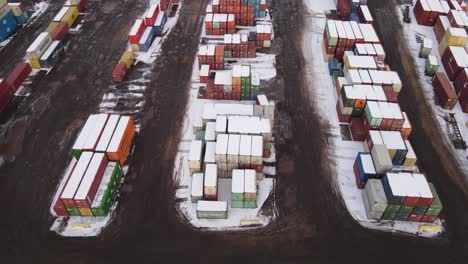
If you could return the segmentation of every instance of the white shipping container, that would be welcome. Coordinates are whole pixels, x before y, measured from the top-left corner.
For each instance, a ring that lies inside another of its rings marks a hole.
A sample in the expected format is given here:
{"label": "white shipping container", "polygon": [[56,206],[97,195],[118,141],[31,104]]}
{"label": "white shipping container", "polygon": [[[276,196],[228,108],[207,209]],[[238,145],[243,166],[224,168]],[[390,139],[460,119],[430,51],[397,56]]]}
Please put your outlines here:
{"label": "white shipping container", "polygon": [[62,7],[61,9],[56,15],[53,19],[52,21],[55,22],[60,23],[63,18],[66,13],[71,7],[65,6],[66,7]]}
{"label": "white shipping container", "polygon": [[[74,197],[75,200],[82,200],[86,199],[92,185],[97,175],[100,166],[103,161],[103,160],[107,160],[107,159],[104,153],[94,153],[94,154],[85,173],[78,189]],[[89,204],[93,202],[90,200],[88,200]]]}
{"label": "white shipping container", "polygon": [[236,193],[240,194],[241,193],[243,194],[245,191],[245,179],[244,170],[238,170],[236,169],[232,171],[232,193]]}
{"label": "white shipping container", "polygon": [[226,133],[227,129],[227,117],[223,115],[218,115],[216,119],[216,127],[215,129],[216,135],[221,134],[222,134]]}
{"label": "white shipping container", "polygon": [[97,145],[95,151],[100,152],[105,152],[109,144],[116,127],[120,117],[119,115],[111,115],[107,121],[106,125],[101,136]]}
{"label": "white shipping container", "polygon": [[240,135],[229,135],[228,151],[227,155],[228,163],[233,163],[237,164],[239,163],[239,159],[240,141]]}
{"label": "white shipping container", "polygon": [[98,115],[90,115],[87,120],[76,140],[72,148],[74,150],[82,150],[92,130],[95,125],[96,120],[98,119]]}
{"label": "white shipping container", "polygon": [[391,158],[390,158],[388,150],[385,144],[374,144],[373,148],[371,150],[371,154],[373,158],[374,166],[377,174],[384,174],[392,170],[393,166]]}
{"label": "white shipping container", "polygon": [[429,186],[428,182],[426,178],[423,174],[415,173],[412,174],[414,184],[421,198],[432,199],[433,197],[432,193]]}
{"label": "white shipping container", "polygon": [[197,216],[198,218],[215,219],[227,219],[228,217],[228,206],[227,202],[223,201],[207,201],[199,200],[197,206]]}
{"label": "white shipping container", "polygon": [[380,179],[368,179],[364,190],[363,193],[366,193],[369,202],[370,208],[373,211],[380,212],[384,212],[387,206],[387,199],[384,190],[383,185]]}
{"label": "white shipping container", "polygon": [[206,144],[206,148],[205,152],[204,161],[205,164],[209,163],[213,163],[213,165],[216,161],[215,156],[216,146],[216,142],[207,142]]}
{"label": "white shipping container", "polygon": [[128,127],[131,120],[129,116],[121,116],[108,147],[106,152],[117,152],[124,137],[127,127]]}
{"label": "white shipping container", "polygon": [[84,144],[83,147],[84,150],[94,151],[94,150],[97,145],[108,119],[109,115],[107,114],[98,114],[93,127],[88,135],[87,139]]}
{"label": "white shipping container", "polygon": [[61,199],[73,199],[78,188],[87,169],[93,154],[92,152],[83,152],[79,159],[77,164],[64,189],[61,195]]}
{"label": "white shipping container", "polygon": [[384,212],[371,210],[373,209],[372,208],[370,204],[371,203],[370,199],[369,199],[366,191],[362,191],[362,195],[363,203],[365,208],[366,214],[368,219],[380,220],[383,215]]}
{"label": "white shipping container", "polygon": [[250,135],[241,135],[239,155],[239,163],[244,164],[251,164],[251,154],[252,140],[252,136]]}
{"label": "white shipping container", "polygon": [[205,194],[207,194],[206,191],[207,186],[210,191],[211,189],[209,188],[213,188],[216,189],[218,184],[218,180],[217,171],[218,170],[217,165],[213,164],[207,164],[206,167],[205,171],[204,180]]}
{"label": "white shipping container", "polygon": [[347,71],[347,77],[346,75],[349,84],[361,84],[362,82],[361,78],[359,74],[358,70],[352,69]]}
{"label": "white shipping container", "polygon": [[203,146],[202,141],[198,140],[192,140],[191,144],[188,161],[189,161],[189,168],[197,172],[201,171],[201,161]]}
{"label": "white shipping container", "polygon": [[52,42],[52,39],[48,32],[42,32],[34,41],[29,47],[26,52],[30,59],[39,60],[43,53],[45,52]]}
{"label": "white shipping container", "polygon": [[256,174],[255,170],[245,170],[245,193],[254,194],[258,193],[257,192],[256,178]]}
{"label": "white shipping container", "polygon": [[215,133],[216,127],[216,123],[214,122],[209,122],[206,124],[205,137],[205,141],[215,141],[216,139],[216,131]]}
{"label": "white shipping container", "polygon": [[261,133],[264,141],[268,141],[266,142],[272,141],[272,136],[271,123],[269,119],[265,118],[261,118],[260,122],[261,126]]}
{"label": "white shipping container", "polygon": [[260,136],[252,136],[251,164],[260,165],[264,164],[263,163],[263,138]]}
{"label": "white shipping container", "polygon": [[203,173],[196,173],[192,175],[191,188],[191,197],[192,203],[195,203],[203,199],[203,189],[204,177]]}
{"label": "white shipping container", "polygon": [[227,134],[220,134],[217,136],[216,147],[216,162],[220,162],[227,163],[227,156],[228,142],[229,138]]}

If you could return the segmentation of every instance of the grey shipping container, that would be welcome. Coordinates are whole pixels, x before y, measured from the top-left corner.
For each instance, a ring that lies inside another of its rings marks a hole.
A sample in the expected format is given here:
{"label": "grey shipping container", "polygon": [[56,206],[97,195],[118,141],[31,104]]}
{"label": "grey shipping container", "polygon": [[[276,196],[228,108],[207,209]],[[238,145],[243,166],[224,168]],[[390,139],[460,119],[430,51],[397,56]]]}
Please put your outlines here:
{"label": "grey shipping container", "polygon": [[197,206],[197,217],[200,219],[227,219],[228,217],[228,206],[227,202],[223,201],[209,201],[199,200]]}
{"label": "grey shipping container", "polygon": [[381,180],[377,179],[369,179],[365,187],[365,191],[369,200],[370,209],[373,211],[383,212],[386,210],[387,204],[387,200]]}
{"label": "grey shipping container", "polygon": [[366,213],[368,219],[380,220],[381,219],[384,212],[375,211],[371,210],[369,198],[368,199],[367,193],[364,189],[362,192],[362,197]]}
{"label": "grey shipping container", "polygon": [[393,166],[387,147],[383,144],[375,144],[372,149],[371,153],[376,171],[377,174],[384,174],[392,170]]}

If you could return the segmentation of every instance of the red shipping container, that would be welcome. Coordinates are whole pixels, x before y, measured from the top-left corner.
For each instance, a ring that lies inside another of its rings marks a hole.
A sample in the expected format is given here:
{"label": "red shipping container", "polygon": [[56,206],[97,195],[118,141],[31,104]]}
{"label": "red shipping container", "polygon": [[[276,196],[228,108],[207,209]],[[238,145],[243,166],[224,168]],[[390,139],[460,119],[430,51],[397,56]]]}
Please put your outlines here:
{"label": "red shipping container", "polygon": [[459,73],[456,78],[454,82],[454,87],[457,94],[460,94],[461,91],[467,89],[468,87],[468,68],[464,68],[464,70]]}
{"label": "red shipping container", "polygon": [[342,20],[348,20],[351,12],[350,3],[349,5],[349,0],[338,0],[337,3],[337,11],[338,17]]}
{"label": "red shipping container", "polygon": [[464,70],[464,68],[468,67],[468,55],[464,48],[461,47],[449,46],[445,51],[441,59],[445,70],[450,81],[454,81],[460,72]]}
{"label": "red shipping container", "polygon": [[407,220],[407,221],[414,222],[421,222],[421,220],[424,215],[420,215],[410,214]]}
{"label": "red shipping container", "polygon": [[[96,193],[98,189],[104,173],[108,164],[108,159],[104,153],[95,153],[91,161],[84,177],[76,194],[74,200],[77,207],[82,208],[90,208],[93,200],[94,200]],[[89,179],[90,174],[89,173],[93,167],[94,164],[96,171],[91,171],[95,174]],[[80,196],[81,198],[76,197]]]}
{"label": "red shipping container", "polygon": [[433,29],[437,39],[439,43],[441,43],[440,42],[444,36],[447,29],[450,25],[450,24],[447,17],[445,16],[439,16],[439,17],[436,22]]}
{"label": "red shipping container", "polygon": [[159,4],[154,4],[153,3],[146,14],[145,18],[145,22],[147,26],[154,26],[160,10]]}
{"label": "red shipping container", "polygon": [[12,90],[10,85],[7,82],[5,78],[0,84],[0,113],[6,107],[12,98],[14,94],[13,90]]}
{"label": "red shipping container", "polygon": [[356,184],[359,189],[363,189],[365,186],[365,182],[362,182],[360,178],[359,171],[358,172],[357,158],[355,162],[354,161],[353,169],[355,176]]}
{"label": "red shipping container", "polygon": [[383,89],[388,102],[398,103],[398,94],[394,91],[392,86],[383,85]]}
{"label": "red shipping container", "polygon": [[465,88],[461,90],[459,100],[461,108],[464,113],[468,113],[468,88]]}
{"label": "red shipping container", "polygon": [[417,197],[407,197],[409,196],[405,197],[404,201],[404,205],[409,206],[416,206],[418,204],[419,196]]}
{"label": "red shipping container", "polygon": [[421,222],[432,223],[437,219],[437,216],[424,215],[423,217],[422,215]]}
{"label": "red shipping container", "polygon": [[340,122],[349,123],[351,119],[351,115],[343,115],[340,108],[339,102],[337,102],[336,109],[339,121]]}
{"label": "red shipping container", "polygon": [[114,68],[112,74],[113,80],[117,82],[122,82],[125,78],[127,69],[125,65],[122,63],[118,63]]}
{"label": "red shipping container", "polygon": [[457,102],[458,97],[457,96],[454,89],[445,74],[440,72],[437,72],[434,76],[432,80],[432,83],[436,94],[440,101],[441,106],[446,109],[453,109]]}
{"label": "red shipping container", "polygon": [[30,64],[28,63],[18,63],[13,71],[7,76],[6,81],[11,87],[11,88],[14,94],[23,83],[26,78],[28,77],[32,70]]}
{"label": "red shipping container", "polygon": [[61,22],[54,28],[54,29],[51,33],[51,37],[53,40],[57,40],[62,41],[65,37],[68,32],[69,32],[69,28],[68,24]]}
{"label": "red shipping container", "polygon": [[[68,216],[68,213],[65,206],[60,198],[63,192],[63,189],[62,191],[58,197],[59,197],[54,205],[53,209],[58,216]],[[66,181],[64,186],[66,186],[70,177],[74,170],[77,163],[77,161],[76,160],[72,160],[68,168],[67,167]]]}
{"label": "red shipping container", "polygon": [[431,9],[428,4],[427,0],[417,0],[416,4],[413,11],[416,18],[418,24],[423,25],[431,26],[431,16]]}
{"label": "red shipping container", "polygon": [[328,54],[335,54],[336,46],[330,46],[327,39],[326,34],[324,31],[323,35],[323,39],[327,55]]}
{"label": "red shipping container", "polygon": [[144,21],[141,19],[137,19],[134,24],[129,34],[129,36],[128,38],[130,43],[133,44],[139,44],[139,41],[145,29]]}
{"label": "red shipping container", "polygon": [[358,141],[362,142],[365,141],[366,136],[367,132],[365,128],[364,124],[361,118],[351,118],[350,126],[351,134],[353,141]]}

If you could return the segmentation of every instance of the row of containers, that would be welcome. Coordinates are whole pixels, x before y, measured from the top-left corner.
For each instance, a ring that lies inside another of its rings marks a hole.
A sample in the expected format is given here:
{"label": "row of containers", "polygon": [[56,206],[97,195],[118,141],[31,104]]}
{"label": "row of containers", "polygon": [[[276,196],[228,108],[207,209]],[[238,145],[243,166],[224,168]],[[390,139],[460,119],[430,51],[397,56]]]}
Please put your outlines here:
{"label": "row of containers", "polygon": [[[398,102],[398,95],[402,88],[402,82],[397,72],[391,71],[390,67],[385,64],[385,53],[372,24],[371,13],[367,14],[368,18],[363,19],[361,13],[369,8],[359,1],[339,1],[339,3],[347,2],[346,6],[350,6],[349,12],[341,12],[340,19],[350,21],[328,20],[326,26],[324,34],[324,57],[329,63],[329,73],[332,78],[338,95],[338,99],[336,107],[339,121],[349,123],[352,140],[363,142],[365,152],[358,154],[354,164],[353,169],[357,187],[363,190],[363,201],[369,219],[426,222],[434,222],[441,210],[440,200],[435,198],[424,175],[418,173],[417,157],[409,139],[412,131],[412,127],[406,114],[402,112]],[[359,21],[353,21],[351,17],[352,12],[357,12]],[[405,203],[405,200],[420,200],[422,204]],[[430,208],[440,208],[436,213]],[[376,205],[376,197],[382,198]],[[394,185],[395,181],[405,187]],[[414,173],[399,173],[402,171],[409,171]],[[402,199],[393,199],[397,196]]]}
{"label": "row of containers", "polygon": [[258,18],[266,17],[267,14],[266,9],[266,0],[213,0],[211,5],[208,6],[207,13],[222,14],[230,14],[234,15],[235,25],[242,26],[255,26],[255,19]]}
{"label": "row of containers", "polygon": [[468,35],[466,31],[468,27],[468,17],[466,13],[456,1],[450,1],[448,12],[435,12],[431,11],[434,6],[427,3],[435,1],[420,0],[415,3],[414,12],[419,24],[429,26],[434,26],[434,33],[438,42],[438,51],[441,57],[441,62],[446,72],[439,72],[439,62],[433,51],[433,41],[430,39],[424,39],[421,43],[421,47],[419,56],[426,59],[425,64],[425,73],[430,76],[433,76],[432,83],[436,95],[439,100],[440,107],[451,110],[459,102],[463,112],[468,113],[468,53],[465,46],[468,42]]}
{"label": "row of containers", "polygon": [[83,11],[87,3],[87,0],[70,0],[65,2],[65,3],[59,12],[55,16],[45,32],[40,33],[39,35],[28,48],[26,52],[29,62],[33,68],[37,69],[53,67],[58,60],[60,55],[63,50],[66,37],[79,15],[79,12]]}
{"label": "row of containers", "polygon": [[122,181],[122,168],[130,152],[135,133],[135,129],[132,117],[126,116],[103,114],[90,115],[80,132],[71,150],[72,160],[62,180],[64,183],[63,188],[59,188],[57,198],[53,202],[53,210],[57,216],[84,216],[88,217],[97,216],[106,216],[114,201],[120,185]]}
{"label": "row of containers", "polygon": [[146,10],[144,17],[136,19],[129,33],[128,38],[130,50],[125,51],[113,69],[112,74],[112,79],[117,82],[123,82],[133,64],[134,58],[134,52],[147,52],[150,48],[155,38],[162,35],[166,23],[168,18],[167,12],[164,11],[168,9],[162,9],[162,5],[157,3],[150,6],[148,10]]}
{"label": "row of containers", "polygon": [[28,77],[32,71],[31,66],[27,63],[18,63],[13,71],[9,73],[5,79],[0,79],[0,113],[5,109],[10,101],[11,101],[15,94],[20,88]]}
{"label": "row of containers", "polygon": [[23,4],[19,2],[9,2],[6,0],[0,0],[0,42],[3,41],[12,35],[20,25],[24,25],[27,21],[29,17],[27,12],[26,12]]}

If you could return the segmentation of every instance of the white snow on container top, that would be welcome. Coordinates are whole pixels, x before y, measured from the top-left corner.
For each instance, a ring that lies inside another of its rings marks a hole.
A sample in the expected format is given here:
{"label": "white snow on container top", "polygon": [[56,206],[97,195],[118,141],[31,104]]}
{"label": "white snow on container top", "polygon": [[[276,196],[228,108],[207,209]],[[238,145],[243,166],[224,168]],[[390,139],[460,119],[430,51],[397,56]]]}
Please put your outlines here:
{"label": "white snow on container top", "polygon": [[428,4],[431,10],[432,11],[436,11],[442,13],[444,13],[444,10],[441,4],[440,5],[440,0],[428,0]]}
{"label": "white snow on container top", "polygon": [[215,131],[218,133],[226,133],[227,125],[227,117],[223,115],[218,115],[216,119],[216,126]]}
{"label": "white snow on container top", "polygon": [[157,17],[155,22],[155,26],[161,26],[162,24],[162,22],[165,16],[165,13],[163,12],[159,12],[158,16]]}
{"label": "white snow on container top", "polygon": [[369,109],[370,113],[373,118],[383,118],[383,116],[378,103],[377,102],[369,101],[368,103],[367,101],[367,106]]}
{"label": "white snow on container top", "polygon": [[[42,32],[34,41],[29,47],[27,50],[27,53],[36,52],[37,49],[47,40],[51,39],[51,38],[48,32]],[[39,54],[37,55],[41,55],[43,54]]]}
{"label": "white snow on container top", "polygon": [[232,34],[225,34],[224,37],[224,44],[231,44],[232,42]]}
{"label": "white snow on container top", "polygon": [[377,65],[376,65],[374,57],[370,56],[348,56],[348,61],[350,66],[354,68],[369,69],[377,69]]}
{"label": "white snow on container top", "polygon": [[368,43],[364,44],[364,45],[367,51],[368,55],[373,56],[377,55],[377,54],[374,48],[374,45],[370,43]]}
{"label": "white snow on container top", "polygon": [[198,140],[193,140],[191,143],[189,154],[189,161],[199,161],[201,160],[202,146],[202,141]]}
{"label": "white snow on container top", "polygon": [[265,30],[264,25],[259,24],[257,25],[256,26],[256,32],[257,34],[261,34],[265,33]]}
{"label": "white snow on container top", "polygon": [[240,135],[229,135],[228,149],[227,154],[236,156],[239,155],[240,143]]}
{"label": "white snow on container top", "polygon": [[96,120],[98,119],[98,115],[90,115],[87,120],[76,140],[72,148],[73,149],[82,149],[86,142],[88,137],[90,134],[92,130],[95,125]]}
{"label": "white snow on container top", "polygon": [[93,127],[90,131],[90,132],[83,146],[83,149],[90,150],[94,150],[94,149],[105,126],[109,115],[107,114],[98,114]]}
{"label": "white snow on container top", "polygon": [[[450,27],[446,30],[453,36],[462,37],[468,37],[468,36],[464,28],[460,28]],[[448,33],[447,31],[446,34]]]}
{"label": "white snow on container top", "polygon": [[53,41],[51,44],[44,53],[41,57],[40,60],[47,60],[48,57],[50,57],[57,47],[59,44],[60,46],[60,41]]}
{"label": "white snow on container top", "polygon": [[250,77],[251,71],[251,70],[250,66],[244,65],[242,65],[242,70],[241,77]]}
{"label": "white snow on container top", "polygon": [[393,194],[396,196],[400,196],[405,197],[407,196],[407,190],[406,186],[409,182],[405,179],[406,177],[407,176],[396,173],[387,173],[387,176],[388,182]]}
{"label": "white snow on container top", "polygon": [[336,24],[334,20],[327,20],[327,27],[328,33],[331,38],[338,38],[338,32],[337,34]]}
{"label": "white snow on container top", "polygon": [[232,22],[235,21],[235,17],[234,14],[228,14],[227,22],[228,20],[228,22]]}
{"label": "white snow on container top", "polygon": [[373,85],[373,89],[378,101],[387,101],[387,99],[384,91],[382,86],[377,85]]}
{"label": "white snow on container top", "polygon": [[215,104],[215,110],[217,115],[247,115],[252,116],[253,114],[253,105],[239,104],[228,104],[218,103],[220,104]]}
{"label": "white snow on container top", "polygon": [[92,152],[83,152],[80,157],[76,166],[65,187],[61,196],[61,198],[66,199],[72,199],[74,196],[87,169],[93,154]]}
{"label": "white snow on container top", "polygon": [[400,175],[403,175],[405,182],[406,180],[406,185],[405,185],[408,198],[409,197],[418,197],[420,196],[416,182],[415,183],[414,178],[411,173],[400,173]]}
{"label": "white snow on container top", "polygon": [[343,22],[338,20],[335,20],[336,29],[339,37],[341,39],[346,39],[347,37],[347,35],[343,25]]}
{"label": "white snow on container top", "polygon": [[372,80],[369,74],[368,70],[360,70],[358,71],[361,79],[362,83],[371,84],[372,82]]}
{"label": "white snow on container top", "polygon": [[248,36],[245,34],[241,34],[241,41],[244,42],[248,42]]}
{"label": "white snow on container top", "polygon": [[105,127],[103,132],[97,145],[95,151],[101,152],[105,152],[109,144],[116,127],[120,117],[119,115],[111,115],[108,120]]}
{"label": "white snow on container top", "polygon": [[468,25],[468,16],[465,11],[459,10],[461,11],[458,11],[459,14],[462,19],[464,26],[467,27]]}
{"label": "white snow on container top", "polygon": [[196,173],[192,175],[191,195],[191,196],[198,197],[203,196],[203,187],[204,177],[203,173]]}
{"label": "white snow on container top", "polygon": [[219,134],[218,136],[217,134],[216,147],[216,155],[226,155],[227,153],[229,138],[230,137],[226,134]]}
{"label": "white snow on container top", "polygon": [[232,76],[235,77],[240,78],[242,75],[242,66],[238,64],[234,65],[233,64],[232,72]]}
{"label": "white snow on container top", "polygon": [[210,56],[215,56],[215,45],[210,45],[208,46],[207,47],[207,54],[205,55]]}
{"label": "white snow on container top", "polygon": [[214,84],[217,85],[232,85],[232,71],[230,70],[225,70],[221,71],[218,71],[216,72]]}
{"label": "white snow on container top", "polygon": [[62,7],[61,9],[56,15],[53,19],[53,22],[60,22],[64,16],[67,11],[68,11],[70,7]]}
{"label": "white snow on container top", "polygon": [[358,71],[353,69],[348,71],[347,78],[351,85],[352,84],[358,84],[362,83],[361,78]]}
{"label": "white snow on container top", "polygon": [[201,65],[200,74],[200,76],[206,77],[210,75],[209,74],[210,66],[205,64],[203,65]]}
{"label": "white snow on container top", "polygon": [[381,131],[381,135],[385,145],[386,145],[388,149],[399,150],[405,150],[407,149],[404,141],[401,135],[401,132],[397,131]]}
{"label": "white snow on container top", "polygon": [[209,187],[216,187],[217,185],[217,165],[215,164],[208,164],[206,165],[204,181],[204,186]]}
{"label": "white snow on container top", "polygon": [[381,56],[385,56],[385,52],[383,46],[380,44],[373,44],[375,50],[377,55]]}
{"label": "white snow on container top", "polygon": [[228,15],[226,14],[220,14],[220,22],[227,22],[228,18]]}
{"label": "white snow on container top", "polygon": [[250,135],[241,135],[240,146],[239,154],[243,156],[251,156],[252,142],[252,136]]}
{"label": "white snow on container top", "polygon": [[384,144],[383,141],[382,137],[381,136],[380,131],[376,130],[369,130],[369,135],[374,145],[379,144]]}
{"label": "white snow on container top", "polygon": [[365,24],[359,23],[361,24],[358,24],[363,35],[365,42],[370,43],[379,43],[380,41],[378,37],[372,24]]}
{"label": "white snow on container top", "polygon": [[407,115],[405,112],[402,112],[403,116],[405,120],[403,124],[403,128],[411,128],[411,125]]}
{"label": "white snow on container top", "polygon": [[155,13],[156,9],[158,8],[159,4],[152,4],[148,10],[145,17],[148,18],[152,18],[154,13]]}
{"label": "white snow on container top", "polygon": [[225,212],[228,210],[228,206],[227,202],[223,201],[208,201],[202,200],[197,202],[197,211],[210,212]]}
{"label": "white snow on container top", "polygon": [[261,126],[261,131],[262,135],[264,133],[271,133],[271,127],[270,120],[266,118],[261,118],[260,124]]}
{"label": "white snow on container top", "polygon": [[457,0],[449,0],[454,7],[455,10],[462,10],[461,6],[460,5]]}
{"label": "white snow on container top", "polygon": [[232,37],[232,44],[240,44],[241,40],[240,34],[233,34]]}
{"label": "white snow on container top", "polygon": [[255,193],[257,192],[256,185],[256,174],[255,170],[252,170],[248,169],[250,170],[245,170],[245,192],[248,193]]}
{"label": "white snow on container top", "polygon": [[263,138],[260,136],[252,136],[252,150],[251,155],[255,157],[259,157],[263,156]]}
{"label": "white snow on container top", "polygon": [[221,1],[217,0],[213,0],[212,3],[212,5],[219,5],[219,2]]}
{"label": "white snow on container top", "polygon": [[422,44],[423,48],[432,49],[433,45],[433,43],[432,39],[426,38],[425,39],[424,37],[423,42]]}
{"label": "white snow on container top", "polygon": [[382,118],[389,119],[393,119],[393,115],[388,105],[388,102],[378,102],[378,104],[380,111],[382,115]]}
{"label": "white snow on container top", "polygon": [[134,24],[129,34],[131,36],[133,36],[137,34],[139,29],[143,23],[144,23],[142,19],[137,19]]}
{"label": "white snow on container top", "polygon": [[347,37],[347,39],[350,39],[354,40],[355,38],[355,36],[350,23],[349,21],[345,21],[344,23],[343,21],[343,26],[345,30]]}
{"label": "white snow on container top", "polygon": [[464,26],[464,24],[463,20],[458,11],[454,10],[451,10],[452,16],[456,24],[459,25]]}
{"label": "white snow on container top", "polygon": [[272,28],[270,24],[266,24],[265,26],[264,24],[264,28],[265,32],[263,33],[270,34],[272,33]]}
{"label": "white snow on container top", "polygon": [[360,43],[356,43],[355,46],[356,46],[356,50],[358,54],[359,55],[363,56],[368,55],[367,50],[365,46],[365,44]]}
{"label": "white snow on container top", "polygon": [[407,151],[406,157],[407,159],[410,158],[414,159],[417,158],[413,148],[409,140],[405,140],[405,144],[407,148],[408,152]]}
{"label": "white snow on container top", "polygon": [[215,163],[216,159],[215,158],[216,142],[207,142],[206,144],[206,148],[205,152],[204,161],[206,163]]}
{"label": "white snow on container top", "polygon": [[245,179],[244,170],[243,170],[236,169],[232,171],[232,193],[244,193],[245,191]]}
{"label": "white snow on container top", "polygon": [[360,5],[361,10],[365,20],[368,22],[370,22],[374,21],[374,20],[369,10],[367,5]]}
{"label": "white snow on container top", "polygon": [[125,131],[130,121],[130,117],[128,116],[121,116],[112,138],[107,149],[107,152],[117,152],[125,133]]}
{"label": "white snow on container top", "polygon": [[252,73],[251,76],[251,85],[255,86],[259,86],[260,84],[260,74],[258,73]]}
{"label": "white snow on container top", "polygon": [[451,8],[450,8],[449,4],[445,1],[442,1],[440,2],[442,7],[444,11],[443,13],[446,14],[448,14]]}
{"label": "white snow on container top", "polygon": [[402,114],[400,106],[396,103],[389,103],[389,108],[393,115],[394,119],[404,119],[403,115]]}
{"label": "white snow on container top", "polygon": [[350,21],[351,26],[355,37],[357,39],[363,39],[363,36],[361,31],[359,27],[357,22],[355,21]]}
{"label": "white snow on container top", "polygon": [[205,137],[205,141],[214,141],[216,138],[216,132],[215,134],[216,126],[216,122],[209,122],[206,124]]}
{"label": "white snow on container top", "polygon": [[87,170],[75,195],[74,199],[78,200],[82,200],[85,199],[98,172],[100,165],[105,158],[106,160],[105,154],[103,153],[94,153],[94,154],[90,162]]}
{"label": "white snow on container top", "polygon": [[463,47],[453,46],[449,46],[449,48],[451,51],[454,57],[456,63],[459,67],[463,67],[464,68],[468,67],[468,55],[466,51]]}
{"label": "white snow on container top", "polygon": [[439,20],[440,20],[443,26],[444,30],[446,30],[451,27],[451,25],[447,16],[439,16]]}
{"label": "white snow on container top", "polygon": [[365,95],[365,99],[373,101],[377,101],[378,98],[377,97],[371,85],[355,85],[359,90],[363,91]]}
{"label": "white snow on container top", "polygon": [[199,48],[198,55],[202,56],[206,56],[207,54],[208,47],[205,45],[201,45]]}
{"label": "white snow on container top", "polygon": [[429,7],[428,1],[431,1],[429,0],[419,0],[423,10],[427,12],[430,12],[431,10],[430,5]]}
{"label": "white snow on container top", "polygon": [[412,174],[413,178],[413,181],[418,191],[421,198],[433,198],[433,196],[426,178],[423,174],[414,173]]}
{"label": "white snow on container top", "polygon": [[267,95],[259,95],[257,96],[257,100],[259,104],[259,105],[264,106],[268,106],[269,104],[268,100],[266,96]]}
{"label": "white snow on container top", "polygon": [[139,41],[139,44],[145,44],[150,36],[150,35],[153,31],[153,27],[146,27],[146,29],[145,29],[143,34],[142,35],[142,36]]}
{"label": "white snow on container top", "polygon": [[376,172],[372,158],[371,154],[367,154],[369,153],[365,154],[360,154],[364,172],[367,174],[376,174]]}

